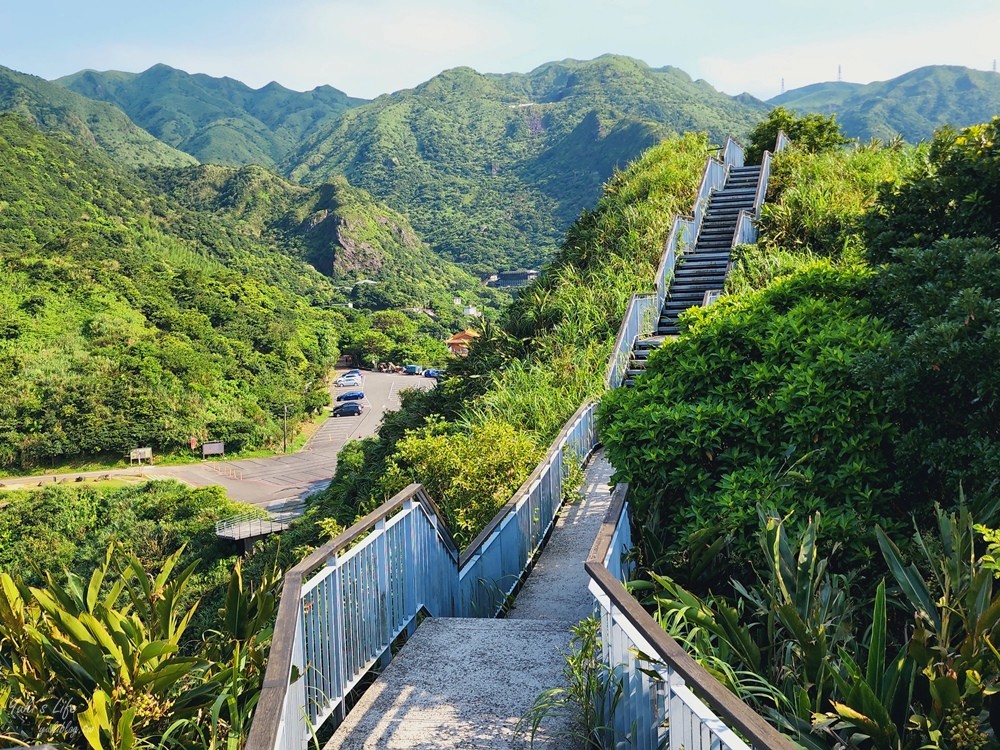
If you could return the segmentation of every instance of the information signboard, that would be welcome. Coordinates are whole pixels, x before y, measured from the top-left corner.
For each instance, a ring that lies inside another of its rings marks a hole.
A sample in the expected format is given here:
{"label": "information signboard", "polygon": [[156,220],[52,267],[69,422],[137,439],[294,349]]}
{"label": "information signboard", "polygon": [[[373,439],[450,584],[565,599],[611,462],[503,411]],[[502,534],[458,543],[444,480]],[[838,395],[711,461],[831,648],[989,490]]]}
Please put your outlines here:
{"label": "information signboard", "polygon": [[225,443],[221,441],[214,442],[202,443],[202,453],[203,457],[214,455],[224,455],[224,449]]}

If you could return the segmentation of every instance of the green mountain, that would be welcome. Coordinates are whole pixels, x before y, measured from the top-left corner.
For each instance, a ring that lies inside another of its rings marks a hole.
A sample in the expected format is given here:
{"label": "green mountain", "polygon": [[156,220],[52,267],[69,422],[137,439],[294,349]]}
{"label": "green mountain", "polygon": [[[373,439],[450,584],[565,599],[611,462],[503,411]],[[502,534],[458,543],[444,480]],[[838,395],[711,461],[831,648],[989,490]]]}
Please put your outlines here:
{"label": "green mountain", "polygon": [[0,65],[0,112],[14,112],[32,124],[47,132],[64,132],[70,134],[78,144],[102,149],[123,164],[177,166],[196,163],[196,159],[159,141],[136,125],[116,107],[87,98],[37,77],[20,73]]}
{"label": "green mountain", "polygon": [[111,103],[123,111],[136,123],[160,140],[205,162],[230,165],[259,164],[273,167],[308,133],[330,121],[342,112],[366,101],[353,98],[330,86],[322,86],[305,93],[293,91],[273,82],[257,90],[231,78],[216,78],[200,74],[194,75],[160,64],[138,74],[87,70],[59,79],[55,83],[90,98]]}
{"label": "green mountain", "polygon": [[171,205],[99,151],[81,149],[68,137],[42,134],[17,115],[0,113],[0,468],[27,467],[78,455],[117,454],[147,444],[158,451],[176,449],[192,438],[225,440],[232,449],[265,445],[280,438],[284,403],[297,416],[317,403],[319,383],[336,351],[336,336],[344,318],[329,307],[341,297],[323,276],[241,231],[237,222]]}
{"label": "green mountain", "polygon": [[157,170],[148,176],[172,200],[191,209],[238,221],[242,232],[302,260],[349,289],[362,279],[378,283],[366,288],[369,299],[375,293],[385,298],[380,307],[418,306],[439,309],[452,308],[454,295],[479,305],[497,307],[503,296],[483,288],[477,279],[445,259],[440,258],[419,239],[405,217],[376,202],[369,193],[350,186],[343,177],[313,188],[295,185],[256,164],[240,168],[204,165],[175,170]]}
{"label": "green mountain", "polygon": [[963,127],[989,120],[1000,113],[1000,75],[958,66],[927,66],[909,72],[891,80],[864,85],[840,82],[820,83],[789,91],[768,101],[769,105],[780,105],[798,112],[835,113],[846,134],[864,140],[874,137],[887,140],[898,134],[911,142],[931,139],[935,129],[944,125]]}
{"label": "green mountain", "polygon": [[344,112],[333,124],[322,127],[284,160],[282,168],[296,180],[313,184],[340,174],[408,216],[417,230],[438,252],[481,269],[538,265],[552,255],[564,231],[583,209],[593,205],[603,184],[615,171],[672,132],[705,130],[718,142],[727,132],[745,133],[767,107],[751,97],[730,97],[674,68],[653,69],[632,58],[608,55],[591,61],[568,60],[546,64],[527,74],[484,75],[465,67],[446,71],[414,89],[397,92]]}

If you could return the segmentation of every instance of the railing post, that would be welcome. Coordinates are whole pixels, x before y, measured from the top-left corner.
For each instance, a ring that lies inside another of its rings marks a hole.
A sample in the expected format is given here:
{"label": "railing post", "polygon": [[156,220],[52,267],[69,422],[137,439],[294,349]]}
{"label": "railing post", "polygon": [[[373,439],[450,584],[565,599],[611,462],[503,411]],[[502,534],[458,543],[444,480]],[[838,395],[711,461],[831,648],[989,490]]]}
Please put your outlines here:
{"label": "railing post", "polygon": [[385,645],[385,650],[380,657],[379,662],[380,668],[384,668],[391,659],[390,619],[391,615],[391,592],[389,580],[389,559],[388,546],[389,542],[386,532],[386,522],[384,518],[375,525],[376,544],[375,545],[377,576],[378,600],[376,614],[376,626],[380,643]]}
{"label": "railing post", "polygon": [[334,691],[340,699],[337,710],[338,719],[342,721],[346,715],[345,687],[347,683],[346,624],[344,620],[342,569],[339,563],[339,554],[333,554],[327,564],[327,567],[333,567],[331,591],[331,601],[330,605],[332,617],[331,640],[333,641],[332,656],[334,671],[333,677]]}
{"label": "railing post", "polygon": [[[426,568],[425,561],[417,555],[416,533],[418,508],[416,503],[411,499],[404,502],[402,512],[406,514],[407,531],[404,535],[404,555],[407,562],[405,579],[404,604],[406,612],[411,613],[416,613],[421,599],[417,592],[417,567]],[[408,637],[415,632],[417,619],[414,615],[406,630]]]}

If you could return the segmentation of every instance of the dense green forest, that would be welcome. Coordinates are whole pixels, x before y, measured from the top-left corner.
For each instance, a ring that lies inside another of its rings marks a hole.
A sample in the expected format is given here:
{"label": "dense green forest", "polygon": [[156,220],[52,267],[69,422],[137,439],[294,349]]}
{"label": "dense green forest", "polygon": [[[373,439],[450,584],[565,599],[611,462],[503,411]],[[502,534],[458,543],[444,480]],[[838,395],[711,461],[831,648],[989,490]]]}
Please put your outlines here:
{"label": "dense green forest", "polygon": [[0,317],[2,321],[0,405],[0,465],[27,469],[42,462],[83,454],[117,454],[148,444],[158,451],[173,450],[193,438],[224,440],[235,448],[266,445],[280,435],[279,409],[288,402],[297,416],[326,402],[321,380],[335,353],[340,314],[311,303],[336,298],[319,274],[262,248],[222,222],[180,214],[112,163],[34,130],[16,116],[0,115]]}
{"label": "dense green forest", "polygon": [[[463,308],[470,304],[490,315],[508,298],[434,255],[417,237],[405,219],[341,180],[312,188],[297,187],[260,167],[144,168],[138,175],[112,162],[102,151],[78,147],[72,134],[41,134],[16,115],[0,115],[0,316],[3,383],[0,387],[0,470],[25,469],[101,454],[114,461],[131,448],[148,445],[159,451],[176,451],[191,440],[223,439],[233,451],[271,446],[279,437],[286,404],[293,423],[326,404],[325,375],[342,347],[367,363],[389,358],[441,365],[448,356],[442,340],[469,324]],[[370,311],[409,310],[373,320]]]}
{"label": "dense green forest", "polygon": [[95,101],[37,77],[20,73],[0,66],[0,112],[13,112],[43,131],[68,133],[80,147],[99,147],[123,165],[154,165],[175,166],[196,163],[194,158],[163,143],[136,125],[117,107]]}
{"label": "dense green forest", "polygon": [[1000,632],[1000,592],[994,592],[998,535],[997,471],[1000,446],[996,373],[982,364],[998,360],[996,317],[1000,302],[997,205],[999,119],[960,131],[942,129],[930,144],[915,149],[898,144],[794,149],[775,160],[771,202],[765,206],[759,245],[744,248],[721,302],[684,315],[681,335],[654,354],[635,388],[608,393],[601,404],[601,433],[618,481],[628,481],[646,581],[636,585],[662,624],[716,676],[806,748],[982,748],[995,746],[1000,660],[993,645]]}
{"label": "dense green forest", "polygon": [[6,744],[96,748],[167,747],[215,747],[244,738],[259,694],[280,582],[278,569],[265,565],[252,581],[244,579],[240,560],[215,537],[212,521],[237,509],[219,488],[191,490],[171,481],[111,490],[59,485],[29,492],[7,493],[0,521],[0,667],[0,737]]}
{"label": "dense green forest", "polygon": [[466,320],[461,308],[455,305],[454,298],[495,313],[509,298],[504,292],[483,287],[479,280],[447,260],[435,255],[418,237],[405,217],[377,202],[367,192],[350,186],[342,177],[314,188],[299,187],[258,166],[236,168],[205,165],[174,170],[147,170],[147,178],[175,204],[235,222],[240,232],[304,261],[332,279],[358,307],[378,310],[407,307],[430,310],[446,330],[457,331]]}

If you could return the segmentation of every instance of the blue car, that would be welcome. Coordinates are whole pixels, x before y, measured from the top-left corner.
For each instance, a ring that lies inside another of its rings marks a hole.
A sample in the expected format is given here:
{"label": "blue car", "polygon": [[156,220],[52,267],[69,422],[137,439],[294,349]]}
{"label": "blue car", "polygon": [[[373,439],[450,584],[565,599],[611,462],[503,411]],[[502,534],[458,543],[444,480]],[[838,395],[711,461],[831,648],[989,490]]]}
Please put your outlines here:
{"label": "blue car", "polygon": [[352,402],[339,405],[332,410],[332,416],[336,417],[360,416],[363,411],[363,407],[361,404]]}
{"label": "blue car", "polygon": [[361,391],[349,391],[338,396],[336,400],[338,402],[362,400],[365,398],[365,394]]}

